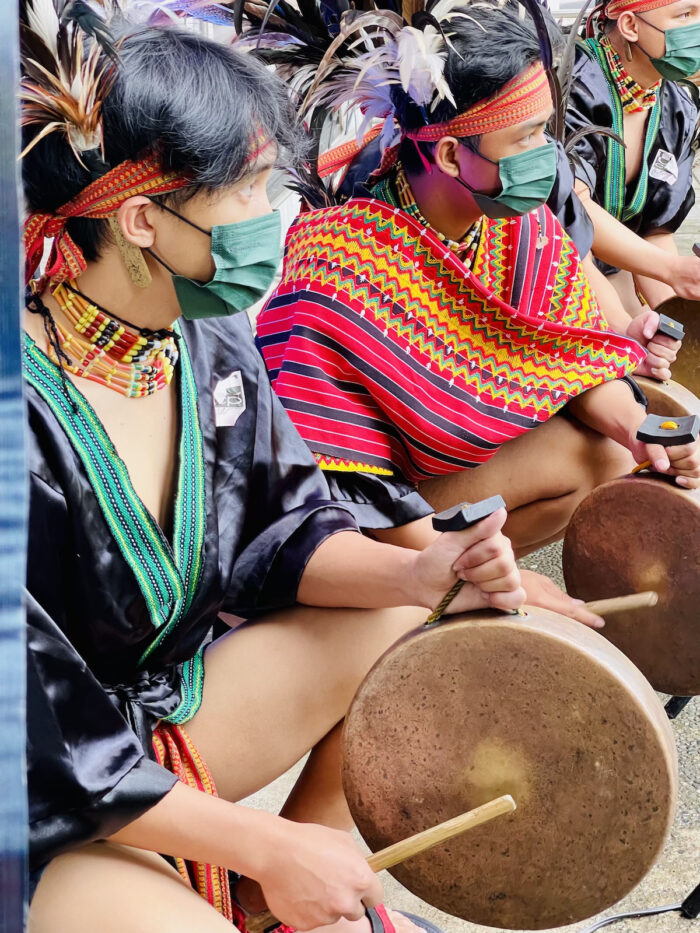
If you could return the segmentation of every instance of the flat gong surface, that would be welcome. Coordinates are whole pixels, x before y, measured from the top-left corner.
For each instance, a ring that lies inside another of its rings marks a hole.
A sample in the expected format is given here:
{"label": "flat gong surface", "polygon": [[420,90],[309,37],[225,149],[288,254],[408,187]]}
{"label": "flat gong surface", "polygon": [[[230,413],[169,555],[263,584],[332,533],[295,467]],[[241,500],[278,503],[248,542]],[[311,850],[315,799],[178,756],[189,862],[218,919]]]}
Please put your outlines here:
{"label": "flat gong surface", "polygon": [[661,479],[639,476],[615,480],[593,491],[575,512],[566,533],[563,555],[564,574],[568,591],[575,596],[588,600],[654,589],[659,593],[659,603],[655,607],[610,615],[602,633],[623,651],[641,670],[658,691],[685,696],[700,693],[700,496],[680,489]]}
{"label": "flat gong surface", "polygon": [[697,395],[700,395],[700,302],[688,300],[676,296],[664,302],[657,310],[676,320],[684,326],[686,335],[684,339],[676,361],[672,366],[673,379]]}
{"label": "flat gong surface", "polygon": [[362,835],[374,851],[508,792],[515,798],[517,810],[392,868],[394,876],[416,895],[444,911],[475,923],[515,929],[545,929],[586,919],[621,899],[651,867],[663,845],[673,814],[677,784],[675,752],[669,724],[652,689],[637,670],[609,642],[576,622],[543,610],[528,610],[527,618],[498,614],[472,614],[405,638],[376,664],[359,690],[346,721],[344,737],[344,785],[350,808]]}

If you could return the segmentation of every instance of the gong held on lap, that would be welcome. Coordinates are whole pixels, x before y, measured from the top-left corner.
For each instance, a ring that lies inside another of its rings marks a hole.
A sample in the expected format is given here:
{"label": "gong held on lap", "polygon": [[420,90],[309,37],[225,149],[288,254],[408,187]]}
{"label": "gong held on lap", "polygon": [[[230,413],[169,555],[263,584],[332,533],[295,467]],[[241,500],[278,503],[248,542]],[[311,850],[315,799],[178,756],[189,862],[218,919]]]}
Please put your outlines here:
{"label": "gong held on lap", "polygon": [[677,763],[671,727],[652,688],[632,662],[599,634],[553,611],[528,608],[524,616],[488,611],[468,614],[412,632],[383,656],[366,677],[353,702],[345,724],[343,782],[352,816],[373,851],[507,793],[517,804],[515,812],[414,857],[391,871],[402,884],[432,905],[471,922],[515,929],[545,929],[586,919],[615,903],[635,886],[654,863],[670,829],[677,793]]}

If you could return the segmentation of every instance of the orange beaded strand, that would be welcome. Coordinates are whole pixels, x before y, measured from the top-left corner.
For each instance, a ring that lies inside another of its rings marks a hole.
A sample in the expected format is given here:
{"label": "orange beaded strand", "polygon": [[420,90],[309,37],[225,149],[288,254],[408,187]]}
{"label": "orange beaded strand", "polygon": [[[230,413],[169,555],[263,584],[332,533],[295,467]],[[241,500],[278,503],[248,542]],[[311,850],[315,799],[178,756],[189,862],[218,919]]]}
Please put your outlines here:
{"label": "orange beaded strand", "polygon": [[[73,334],[56,322],[61,349],[72,362],[60,362],[68,372],[106,386],[129,397],[142,397],[151,395],[170,384],[179,355],[174,332],[166,331],[148,337],[125,324],[116,320],[85,297],[60,283],[54,288],[53,293],[65,317],[75,330]],[[50,344],[48,350],[50,357],[57,362],[55,349]]]}

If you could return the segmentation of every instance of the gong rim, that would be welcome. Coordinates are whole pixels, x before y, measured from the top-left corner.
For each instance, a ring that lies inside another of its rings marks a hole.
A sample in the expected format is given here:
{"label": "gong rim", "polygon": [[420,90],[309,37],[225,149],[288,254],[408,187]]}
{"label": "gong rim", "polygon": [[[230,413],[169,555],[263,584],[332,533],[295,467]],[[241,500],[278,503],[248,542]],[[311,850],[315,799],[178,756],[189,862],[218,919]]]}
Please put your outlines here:
{"label": "gong rim", "polygon": [[700,491],[680,489],[669,479],[640,474],[611,481],[595,489],[579,506],[570,520],[564,539],[562,562],[567,591],[576,597],[587,600],[654,589],[660,597],[656,607],[619,612],[608,618],[601,634],[617,646],[641,670],[655,689],[668,694],[688,696],[700,694]]}
{"label": "gong rim", "polygon": [[685,336],[677,359],[672,365],[672,371],[675,380],[694,393],[700,393],[700,302],[689,300],[675,296],[663,302],[656,310],[676,320],[684,326]]}
{"label": "gong rim", "polygon": [[[503,793],[512,793],[519,807],[513,815],[497,820],[391,870],[399,881],[428,903],[471,922],[513,929],[544,929],[584,920],[616,902],[635,886],[655,860],[668,836],[677,794],[677,764],[671,728],[657,697],[645,678],[613,644],[576,622],[545,610],[531,609],[523,620],[500,614],[461,617],[431,631],[423,629],[403,639],[377,662],[358,691],[345,723],[343,781],[350,809],[363,837],[373,851]],[[595,761],[605,768],[616,766],[615,795],[640,763],[619,741],[624,730],[649,748],[645,760],[657,776],[627,790],[627,806],[637,808],[635,819],[620,816],[610,791],[611,779],[601,782]],[[592,699],[584,696],[587,670],[598,670],[620,713],[602,729],[600,742],[589,735],[588,718],[597,716]],[[556,657],[558,672],[527,679],[518,698],[502,692],[513,675],[512,645],[518,646],[524,670],[539,657]],[[525,745],[527,728],[533,736],[540,728],[569,734],[585,749],[578,760],[563,737],[559,751],[546,742],[534,758]],[[427,751],[436,736],[458,735],[466,747],[444,758],[438,775]],[[445,670],[429,671],[430,637],[436,645],[441,636],[454,639],[459,649],[451,645]],[[643,871],[629,846],[640,845],[640,808],[648,818]],[[461,719],[435,725],[450,696]],[[610,864],[590,866],[592,846],[608,854]],[[462,705],[479,683],[479,709]],[[575,683],[579,713],[563,700]],[[502,666],[499,677],[491,676],[486,668],[498,657]],[[413,689],[415,702],[401,716],[396,714]],[[656,803],[641,805],[638,792],[641,786]],[[447,869],[459,861],[461,875],[447,880]],[[570,776],[585,775],[590,785],[571,785]],[[545,805],[535,808],[536,794],[547,794]],[[541,887],[549,882],[556,889],[550,897]],[[611,865],[618,866],[618,877],[611,878]],[[560,679],[565,674],[573,679],[568,686]],[[561,769],[573,769],[566,781]],[[623,758],[628,777],[622,779]],[[576,728],[575,715],[584,715]],[[415,689],[424,691],[417,702]]]}

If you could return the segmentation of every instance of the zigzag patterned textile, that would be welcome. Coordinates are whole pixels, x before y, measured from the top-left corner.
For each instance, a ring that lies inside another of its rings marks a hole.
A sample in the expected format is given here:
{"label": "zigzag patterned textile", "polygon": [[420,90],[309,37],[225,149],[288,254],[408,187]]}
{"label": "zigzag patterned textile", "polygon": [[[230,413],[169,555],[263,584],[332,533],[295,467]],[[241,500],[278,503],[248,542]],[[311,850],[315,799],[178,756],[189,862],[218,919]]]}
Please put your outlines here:
{"label": "zigzag patterned textile", "polygon": [[258,340],[276,391],[322,468],[387,473],[398,470],[411,482],[472,467],[488,460],[502,444],[545,421],[579,393],[633,371],[643,359],[643,350],[633,341],[613,334],[602,319],[580,266],[575,247],[546,207],[520,218],[486,222],[471,272],[435,235],[400,209],[377,199],[354,199],[340,206],[302,214],[288,234],[283,279],[258,320]]}

